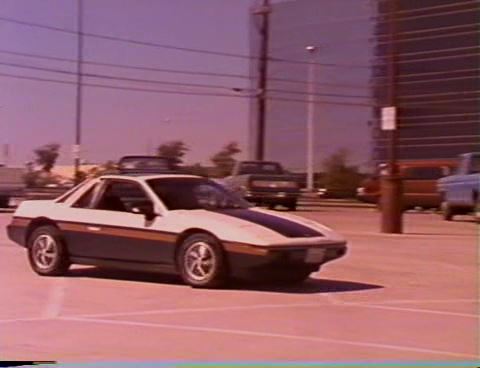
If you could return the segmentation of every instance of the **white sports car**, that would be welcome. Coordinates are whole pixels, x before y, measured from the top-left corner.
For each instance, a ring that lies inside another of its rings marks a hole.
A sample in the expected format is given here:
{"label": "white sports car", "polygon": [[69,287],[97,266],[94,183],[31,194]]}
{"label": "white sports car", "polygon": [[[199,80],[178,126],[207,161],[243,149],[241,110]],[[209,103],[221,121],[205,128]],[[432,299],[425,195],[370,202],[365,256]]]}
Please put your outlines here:
{"label": "white sports car", "polygon": [[209,179],[187,175],[106,175],[83,183],[54,200],[24,201],[17,209],[7,229],[10,239],[27,248],[29,261],[34,271],[41,275],[62,275],[71,264],[79,264],[180,274],[185,282],[196,287],[218,287],[231,277],[254,276],[288,282],[301,282],[327,262],[346,254],[346,241],[332,230],[315,222],[299,217],[252,207],[248,202]]}

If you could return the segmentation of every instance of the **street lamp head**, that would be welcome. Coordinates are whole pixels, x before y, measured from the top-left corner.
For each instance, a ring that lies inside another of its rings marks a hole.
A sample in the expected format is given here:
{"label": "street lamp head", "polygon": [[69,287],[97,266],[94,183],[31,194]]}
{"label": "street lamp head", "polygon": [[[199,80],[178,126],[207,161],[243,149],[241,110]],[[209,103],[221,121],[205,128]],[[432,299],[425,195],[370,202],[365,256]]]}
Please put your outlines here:
{"label": "street lamp head", "polygon": [[316,51],[317,49],[317,47],[312,45],[309,45],[305,47],[306,51],[310,53],[312,53]]}

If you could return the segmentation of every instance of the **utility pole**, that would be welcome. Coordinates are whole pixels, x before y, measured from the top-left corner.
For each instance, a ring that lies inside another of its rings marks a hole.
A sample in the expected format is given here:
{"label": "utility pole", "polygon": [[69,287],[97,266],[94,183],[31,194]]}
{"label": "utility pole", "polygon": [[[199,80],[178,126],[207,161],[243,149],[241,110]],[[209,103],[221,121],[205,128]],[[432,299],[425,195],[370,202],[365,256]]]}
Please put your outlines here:
{"label": "utility pole", "polygon": [[308,94],[307,117],[307,150],[306,154],[307,172],[307,190],[311,193],[314,189],[314,108],[315,76],[315,61],[314,56],[317,49],[315,46],[308,46],[304,49],[309,53],[310,58],[308,72]]}
{"label": "utility pole", "polygon": [[83,52],[83,0],[77,0],[77,79],[76,102],[75,138],[75,142],[73,147],[74,167],[74,181],[77,185],[79,181],[80,163],[81,139],[82,108],[82,74]]}
{"label": "utility pole", "polygon": [[269,31],[269,18],[271,10],[270,5],[270,0],[264,0],[261,8],[256,10],[254,14],[260,15],[262,19],[260,30],[261,42],[258,69],[259,74],[258,78],[257,95],[257,130],[255,152],[255,160],[264,160],[265,152],[265,136],[266,114],[266,97],[268,57]]}
{"label": "utility pole", "polygon": [[381,230],[385,233],[403,233],[403,222],[402,215],[403,211],[402,194],[403,194],[402,181],[399,173],[397,161],[397,142],[398,144],[396,97],[397,61],[397,53],[396,49],[397,35],[397,0],[389,0],[388,18],[389,36],[389,47],[387,63],[388,87],[388,99],[389,107],[383,109],[382,114],[382,124],[384,129],[388,131],[389,139],[388,156],[388,169],[385,175],[381,176],[381,203],[382,219]]}

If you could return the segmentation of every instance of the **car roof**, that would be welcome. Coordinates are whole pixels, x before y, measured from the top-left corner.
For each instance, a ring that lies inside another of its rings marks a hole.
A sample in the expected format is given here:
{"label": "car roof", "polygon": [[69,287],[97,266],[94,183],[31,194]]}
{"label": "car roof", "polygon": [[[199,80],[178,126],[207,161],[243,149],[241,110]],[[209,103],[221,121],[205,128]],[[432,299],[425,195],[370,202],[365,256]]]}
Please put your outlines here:
{"label": "car roof", "polygon": [[100,179],[122,179],[145,180],[159,179],[172,178],[202,178],[204,177],[192,175],[178,174],[120,174],[116,175],[112,174],[108,174],[100,176]]}

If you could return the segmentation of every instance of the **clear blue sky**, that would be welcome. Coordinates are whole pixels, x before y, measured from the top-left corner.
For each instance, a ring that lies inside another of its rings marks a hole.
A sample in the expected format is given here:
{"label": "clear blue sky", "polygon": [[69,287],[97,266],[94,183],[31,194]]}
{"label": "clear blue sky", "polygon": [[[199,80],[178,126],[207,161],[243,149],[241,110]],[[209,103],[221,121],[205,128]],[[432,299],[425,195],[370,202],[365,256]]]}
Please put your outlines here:
{"label": "clear blue sky", "polygon": [[[90,161],[103,161],[127,153],[144,153],[148,147],[173,139],[183,139],[191,148],[186,161],[192,162],[205,161],[226,142],[236,140],[246,149],[248,101],[240,98],[184,96],[108,90],[84,87],[83,156]],[[248,9],[252,2],[248,0],[85,0],[85,31],[141,40],[237,53],[248,54]],[[11,162],[21,163],[30,158],[32,149],[45,143],[58,142],[62,144],[61,163],[71,163],[71,146],[73,142],[74,124],[75,86],[24,81],[0,77],[0,143],[9,143],[11,147]],[[241,74],[248,74],[248,64],[246,60],[151,48],[86,38],[85,59],[155,67]],[[76,58],[76,36],[0,22],[0,49]],[[2,0],[0,15],[72,29],[76,27],[76,0]],[[247,87],[247,81],[240,79],[182,76],[165,73],[128,71],[89,65],[85,70],[92,73],[125,74],[133,78],[145,78],[179,82],[190,82],[238,87]],[[75,65],[61,62],[39,60],[0,54],[0,61],[75,70]],[[74,77],[2,66],[0,71],[4,73],[39,76],[74,81]],[[173,90],[186,89],[178,87],[121,83],[130,86]]]}
{"label": "clear blue sky", "polygon": [[[185,141],[191,149],[186,158],[187,163],[207,163],[209,158],[226,143],[233,140],[238,141],[243,151],[247,150],[249,103],[248,99],[238,98],[171,95],[112,90],[84,87],[82,146],[82,157],[92,162],[103,162],[127,154],[146,153],[147,149],[166,141],[179,139]],[[255,0],[84,0],[84,31],[151,42],[249,55],[249,9]],[[32,150],[42,144],[57,142],[63,144],[59,163],[68,164],[72,162],[71,147],[74,139],[75,105],[75,86],[44,83],[0,77],[0,143],[10,143],[11,163],[20,164],[33,158]],[[249,60],[223,57],[146,47],[85,37],[85,60],[119,63],[152,67],[249,75]],[[0,22],[0,49],[69,58],[76,58],[76,36],[68,34]],[[72,29],[76,28],[76,0],[2,0],[1,16]],[[84,72],[127,76],[131,78],[155,79],[165,81],[223,85],[225,90],[199,90],[210,92],[231,93],[230,88],[246,88],[251,87],[246,79],[208,77],[116,69],[90,65],[84,67]],[[14,63],[75,71],[75,64],[0,54],[0,62]],[[75,81],[75,77],[48,72],[34,71],[0,65],[0,73],[16,74]],[[200,91],[176,86],[150,85],[128,82],[105,82],[85,78],[86,82],[143,88]],[[358,143],[363,146],[360,158],[353,149],[353,155],[359,162],[366,160],[366,129]],[[356,114],[356,110],[347,109],[349,115]],[[365,124],[367,116],[360,121]]]}

